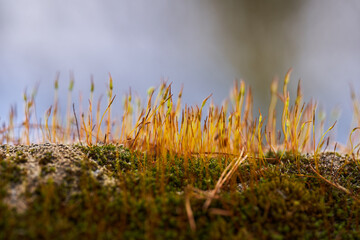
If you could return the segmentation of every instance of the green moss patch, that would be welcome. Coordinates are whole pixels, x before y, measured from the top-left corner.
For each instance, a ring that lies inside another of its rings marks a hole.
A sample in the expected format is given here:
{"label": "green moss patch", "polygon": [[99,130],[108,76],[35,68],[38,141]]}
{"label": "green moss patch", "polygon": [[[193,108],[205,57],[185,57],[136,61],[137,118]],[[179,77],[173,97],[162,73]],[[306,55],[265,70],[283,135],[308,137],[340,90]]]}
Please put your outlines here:
{"label": "green moss patch", "polygon": [[[107,145],[103,146],[80,147],[83,156],[76,165],[80,166],[79,170],[69,171],[62,181],[56,181],[57,167],[52,165],[58,160],[55,153],[47,164],[40,164],[41,159],[36,160],[42,167],[39,183],[33,191],[29,185],[23,195],[27,206],[26,211],[20,212],[7,205],[5,199],[8,198],[13,184],[20,184],[25,179],[15,159],[4,156],[0,158],[0,178],[5,180],[0,182],[0,239],[337,239],[356,239],[360,233],[360,206],[356,199],[358,191],[359,169],[356,162],[329,154],[321,155],[318,171],[323,177],[348,189],[354,195],[349,195],[327,183],[313,172],[314,160],[311,156],[294,157],[290,154],[285,154],[276,161],[266,162],[261,166],[241,165],[231,179],[224,184],[211,203],[208,209],[204,210],[207,193],[213,189],[230,160],[229,158],[197,158],[185,159],[181,157],[154,158],[138,152],[131,152],[120,146]],[[187,207],[191,209],[196,229],[190,228],[190,219]],[[105,184],[104,177],[112,178],[113,184]],[[333,170],[326,165],[333,160]]]}

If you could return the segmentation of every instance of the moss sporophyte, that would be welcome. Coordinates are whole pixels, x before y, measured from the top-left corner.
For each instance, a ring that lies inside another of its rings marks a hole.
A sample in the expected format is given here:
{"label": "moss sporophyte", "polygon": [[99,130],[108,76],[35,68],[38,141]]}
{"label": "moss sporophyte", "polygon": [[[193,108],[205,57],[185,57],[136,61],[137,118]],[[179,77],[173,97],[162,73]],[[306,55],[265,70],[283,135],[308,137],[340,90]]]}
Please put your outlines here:
{"label": "moss sporophyte", "polygon": [[[121,120],[113,118],[112,104],[117,100],[115,82],[109,74],[106,105],[103,110],[100,97],[95,108],[94,101],[95,84],[91,78],[90,96],[86,107],[72,104],[72,96],[75,81],[71,73],[68,91],[66,117],[62,119],[58,92],[61,84],[58,75],[55,81],[54,102],[45,113],[43,120],[36,118],[36,88],[31,95],[24,94],[24,120],[18,122],[15,108],[11,106],[8,120],[0,130],[0,239],[86,239],[336,239],[356,239],[360,235],[359,218],[360,187],[359,156],[360,146],[358,125],[350,132],[348,146],[340,145],[328,136],[336,124],[325,127],[324,113],[317,111],[317,102],[304,103],[300,81],[296,96],[292,101],[288,89],[291,70],[285,76],[283,87],[279,93],[279,81],[275,80],[270,87],[271,101],[266,115],[260,112],[255,116],[253,112],[252,90],[242,81],[235,83],[228,101],[219,107],[210,102],[212,94],[205,98],[199,106],[182,105],[182,88],[175,99],[170,83],[162,82],[158,88],[149,88],[145,105],[130,92],[124,98]],[[360,123],[359,103],[353,91],[351,95],[354,111],[354,122]],[[279,103],[283,108],[280,115],[275,112]]]}

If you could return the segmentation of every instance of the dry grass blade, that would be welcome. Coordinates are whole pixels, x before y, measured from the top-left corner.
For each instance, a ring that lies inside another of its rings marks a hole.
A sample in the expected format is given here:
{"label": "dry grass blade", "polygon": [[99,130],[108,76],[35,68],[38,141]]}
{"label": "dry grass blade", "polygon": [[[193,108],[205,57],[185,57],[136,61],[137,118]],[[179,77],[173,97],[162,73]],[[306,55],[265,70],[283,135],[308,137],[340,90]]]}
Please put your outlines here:
{"label": "dry grass blade", "polygon": [[185,192],[185,207],[187,215],[189,222],[190,227],[193,232],[196,231],[196,224],[194,218],[193,212],[191,208],[190,199],[190,188],[187,188]]}
{"label": "dry grass blade", "polygon": [[203,206],[203,210],[206,211],[209,207],[212,201],[212,200],[220,190],[226,181],[228,181],[241,164],[246,160],[247,156],[248,155],[242,155],[244,154],[244,150],[243,148],[238,158],[233,160],[226,168],[222,173],[215,187],[210,193],[206,201]]}
{"label": "dry grass blade", "polygon": [[233,214],[233,212],[232,211],[216,208],[210,208],[209,210],[209,214],[217,215],[226,216],[232,216]]}
{"label": "dry grass blade", "polygon": [[351,196],[356,202],[360,203],[360,199],[347,189],[344,187],[336,183],[330,181],[324,177],[316,170],[311,166],[310,167],[311,169],[317,176],[328,184],[347,194]]}

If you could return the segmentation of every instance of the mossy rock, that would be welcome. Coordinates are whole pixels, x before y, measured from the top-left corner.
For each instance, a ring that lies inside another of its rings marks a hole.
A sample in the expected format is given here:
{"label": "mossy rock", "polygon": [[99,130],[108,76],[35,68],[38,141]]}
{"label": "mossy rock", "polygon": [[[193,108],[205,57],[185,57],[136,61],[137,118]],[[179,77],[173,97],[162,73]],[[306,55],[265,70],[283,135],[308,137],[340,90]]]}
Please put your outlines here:
{"label": "mossy rock", "polygon": [[[223,156],[212,158],[195,157],[188,159],[178,156],[168,156],[164,159],[151,157],[143,153],[130,151],[121,146],[111,145],[83,147],[79,146],[65,146],[45,145],[39,149],[33,146],[28,149],[22,146],[20,156],[31,156],[34,160],[23,162],[16,161],[16,148],[10,150],[10,156],[0,159],[0,178],[6,180],[0,182],[0,239],[159,239],[337,239],[356,239],[360,232],[359,225],[360,211],[359,204],[356,199],[322,180],[310,168],[314,165],[312,156],[293,156],[289,153],[273,156],[282,158],[278,161],[254,165],[244,163],[222,187],[211,202],[208,209],[204,210],[207,193],[214,189],[222,173],[231,159]],[[348,162],[333,171],[326,168],[328,159],[336,159],[332,154],[319,159],[319,172],[330,181],[337,181],[356,194],[359,174],[356,162]],[[24,192],[20,195],[27,207],[22,212],[7,204],[6,200],[16,190],[15,186],[24,186]],[[190,204],[196,226],[195,232],[190,228],[187,204]],[[21,171],[35,163],[40,170],[37,176],[33,176],[34,172]],[[64,155],[59,155],[59,149],[64,149]],[[36,182],[29,176],[36,177]],[[111,180],[112,184],[106,184]]]}

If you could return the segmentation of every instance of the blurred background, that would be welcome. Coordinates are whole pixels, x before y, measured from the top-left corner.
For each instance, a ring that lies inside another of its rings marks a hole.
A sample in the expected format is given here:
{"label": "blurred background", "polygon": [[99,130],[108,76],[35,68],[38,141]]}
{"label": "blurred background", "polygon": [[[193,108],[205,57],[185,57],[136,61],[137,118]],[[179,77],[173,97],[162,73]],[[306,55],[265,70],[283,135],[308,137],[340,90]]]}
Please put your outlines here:
{"label": "blurred background", "polygon": [[16,104],[20,120],[23,107],[23,93],[26,88],[28,93],[39,82],[39,87],[36,104],[40,117],[52,103],[55,75],[60,72],[59,89],[64,111],[70,71],[75,75],[74,98],[81,91],[86,99],[90,89],[90,74],[95,80],[95,98],[106,93],[109,72],[114,77],[114,93],[118,95],[114,107],[121,109],[121,97],[131,89],[144,99],[149,86],[159,86],[162,78],[172,82],[175,96],[184,84],[183,101],[188,104],[199,104],[212,92],[214,103],[219,104],[228,96],[234,80],[244,79],[247,85],[252,85],[256,114],[259,107],[266,116],[270,97],[270,83],[276,75],[280,78],[281,88],[284,75],[291,66],[294,70],[290,82],[290,93],[294,101],[298,79],[302,80],[305,101],[315,99],[326,112],[328,120],[326,127],[332,125],[331,109],[340,109],[341,113],[336,132],[340,143],[347,140],[352,119],[352,109],[349,84],[360,95],[360,1],[356,0],[301,0],[247,0],[202,1],[136,0],[82,0],[77,1],[67,0],[20,0],[12,1],[0,0],[0,123],[6,122],[10,106]]}

